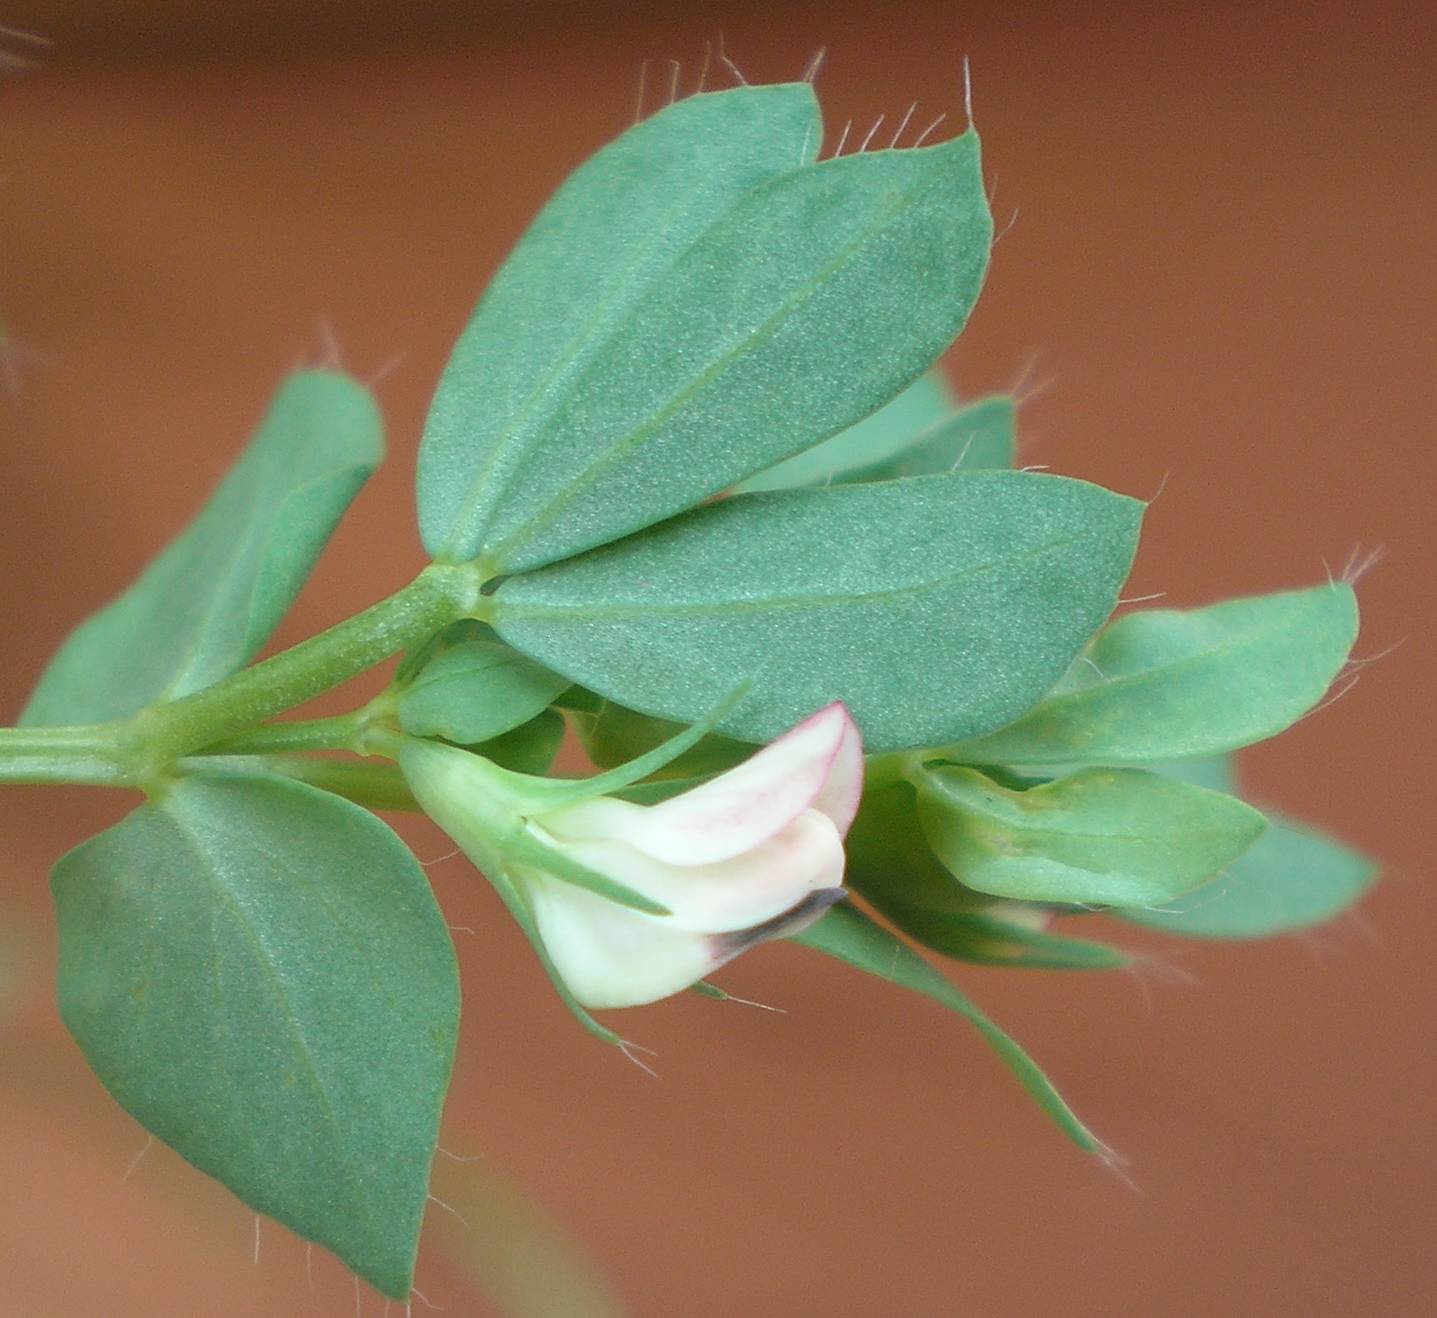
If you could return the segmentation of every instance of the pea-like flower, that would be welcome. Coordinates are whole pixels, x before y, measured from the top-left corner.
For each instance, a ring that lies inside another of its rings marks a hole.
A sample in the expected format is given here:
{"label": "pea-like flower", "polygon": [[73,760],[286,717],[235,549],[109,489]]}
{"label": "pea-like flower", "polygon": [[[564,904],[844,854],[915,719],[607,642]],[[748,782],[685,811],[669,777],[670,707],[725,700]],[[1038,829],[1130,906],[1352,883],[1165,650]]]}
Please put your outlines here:
{"label": "pea-like flower", "polygon": [[409,739],[400,754],[400,765],[421,805],[486,874],[521,899],[551,969],[579,1004],[598,1009],[649,1003],[689,987],[751,945],[806,928],[843,895],[844,836],[858,808],[864,771],[860,735],[843,705],[835,703],[818,712],[739,765],[667,800],[650,806],[599,794],[615,777],[603,774],[585,795],[583,784],[515,775],[457,747]]}

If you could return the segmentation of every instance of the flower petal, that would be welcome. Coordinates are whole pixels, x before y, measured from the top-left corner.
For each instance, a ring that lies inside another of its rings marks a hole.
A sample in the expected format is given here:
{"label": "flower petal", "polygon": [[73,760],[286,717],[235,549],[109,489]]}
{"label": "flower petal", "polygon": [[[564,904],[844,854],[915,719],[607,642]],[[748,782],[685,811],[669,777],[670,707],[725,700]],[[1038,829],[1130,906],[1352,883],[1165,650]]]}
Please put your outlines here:
{"label": "flower petal", "polygon": [[642,1005],[681,991],[757,943],[805,928],[845,894],[841,888],[806,893],[793,907],[753,927],[717,935],[682,929],[666,918],[644,915],[526,868],[514,871],[529,893],[539,931],[552,964],[578,1002],[587,1008],[600,1009]]}
{"label": "flower petal", "polygon": [[581,1005],[597,1009],[641,1005],[674,994],[702,978],[718,963],[711,936],[675,927],[670,920],[637,913],[546,875],[515,867],[514,875],[527,886],[538,930],[554,968]]}
{"label": "flower petal", "polygon": [[823,787],[812,803],[812,808],[825,814],[833,821],[841,835],[845,836],[860,806],[864,779],[864,763],[861,733],[842,704],[828,707],[842,712],[843,732]]}
{"label": "flower petal", "polygon": [[720,933],[752,927],[783,913],[815,890],[839,886],[845,868],[842,841],[831,820],[815,811],[804,811],[786,827],[742,854],[706,865],[682,865],[660,860],[623,842],[591,838],[553,843],[580,864],[608,875],[672,911],[664,922],[695,932]]}
{"label": "flower petal", "polygon": [[740,855],[778,832],[811,806],[831,818],[842,834],[854,817],[862,787],[862,751],[858,731],[841,702],[820,710],[736,767],[699,786],[656,806],[638,806],[603,797],[544,815],[542,823],[559,837],[620,840],[660,860],[683,865],[707,865]]}

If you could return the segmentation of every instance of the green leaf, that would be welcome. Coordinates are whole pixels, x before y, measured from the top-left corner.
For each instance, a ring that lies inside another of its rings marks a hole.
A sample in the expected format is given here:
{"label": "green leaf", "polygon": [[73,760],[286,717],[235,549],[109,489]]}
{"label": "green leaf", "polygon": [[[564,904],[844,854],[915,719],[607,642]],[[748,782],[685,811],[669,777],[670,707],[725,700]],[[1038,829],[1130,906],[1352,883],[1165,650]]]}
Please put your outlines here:
{"label": "green leaf", "polygon": [[1054,692],[1020,720],[996,733],[948,748],[947,755],[963,762],[1009,764],[1134,763],[1216,754],[1270,737],[1286,728],[1320,700],[1346,660],[1357,633],[1357,605],[1350,586],[1334,583],[1300,591],[1234,600],[1191,611],[1157,610],[1128,614],[1108,626]]}
{"label": "green leaf", "polygon": [[1131,906],[1164,903],[1214,877],[1254,842],[1266,824],[1261,813],[1233,797],[1136,769],[1087,769],[1047,784],[1020,791],[1007,790],[976,770],[954,765],[927,765],[916,776],[920,821],[937,857],[971,889],[1022,901]]}
{"label": "green leaf", "polygon": [[52,876],[59,923],[60,1013],[100,1079],[128,1112],[203,1171],[219,1179],[246,1203],[329,1249],[382,1292],[402,1300],[409,1292],[441,1106],[452,1066],[459,1006],[456,966],[446,926],[420,868],[394,833],[367,811],[311,787],[274,778],[182,778],[166,794],[61,858]]}
{"label": "green leaf", "polygon": [[855,482],[866,482],[963,471],[1011,468],[1016,444],[1016,405],[1011,397],[995,396],[972,403],[922,433],[892,455],[850,470],[837,479]]}
{"label": "green leaf", "polygon": [[512,772],[539,776],[548,773],[560,749],[565,733],[564,717],[554,709],[546,709],[524,724],[487,741],[471,745],[467,748]]}
{"label": "green leaf", "polygon": [[452,355],[433,400],[419,457],[418,496],[421,533],[431,553],[458,559],[474,557],[506,489],[532,465],[528,451],[554,422],[553,416],[612,338],[627,332],[637,304],[709,227],[757,184],[803,165],[820,146],[821,128],[812,89],[801,83],[691,96],[636,125],[577,169],[545,206],[487,289]]}
{"label": "green leaf", "polygon": [[[1268,810],[1269,828],[1218,880],[1159,908],[1138,908],[1116,912],[1132,922],[1175,934],[1216,939],[1262,938],[1317,925],[1337,915],[1357,901],[1378,876],[1378,865],[1323,833]],[[1164,773],[1230,790],[1234,779],[1229,764],[1220,758],[1161,766]]]}
{"label": "green leaf", "polygon": [[1055,970],[1117,969],[1128,963],[1127,955],[1098,942],[1063,937],[1021,923],[1018,912],[1002,911],[1009,903],[990,903],[986,909],[961,913],[947,912],[891,900],[880,904],[881,913],[916,941],[934,951],[961,960],[1004,967]]}
{"label": "green leaf", "polygon": [[[627,763],[651,751],[683,731],[683,724],[642,714],[601,697],[592,697],[583,708],[570,707],[570,715],[586,752],[597,768],[606,769]],[[665,778],[687,778],[720,772],[735,765],[756,752],[753,744],[715,735],[708,735],[683,754],[663,767],[661,772]]]}
{"label": "green leaf", "polygon": [[341,516],[382,456],[381,422],[370,395],[347,377],[327,372],[302,370],[286,380],[250,445],[198,516],[120,597],[80,625],[52,660],[20,719],[26,725],[80,725],[125,717],[152,702],[174,699],[209,685],[239,669],[261,648],[294,600]]}
{"label": "green leaf", "polygon": [[1186,936],[1225,939],[1261,938],[1312,926],[1330,919],[1355,903],[1379,874],[1376,864],[1326,835],[1270,814],[1270,829],[1246,853],[1239,857],[1217,881],[1158,908],[1129,909],[1118,912],[1132,922]]}
{"label": "green leaf", "polygon": [[936,369],[926,373],[879,410],[840,433],[745,480],[736,487],[736,494],[820,485],[843,480],[850,471],[889,458],[950,414],[952,407],[951,391],[941,374]]}
{"label": "green leaf", "polygon": [[899,781],[880,786],[866,785],[859,811],[844,842],[847,860],[845,882],[884,912],[896,903],[917,906],[940,913],[957,914],[976,912],[992,900],[965,887],[936,859],[918,820],[916,791],[908,781]]}
{"label": "green leaf", "polygon": [[[517,728],[540,714],[571,683],[488,635],[475,634],[439,650],[398,695],[398,711],[401,727],[411,735],[443,738],[463,745],[485,742]],[[475,624],[476,633],[489,630]]]}
{"label": "green leaf", "polygon": [[803,933],[791,939],[869,973],[934,999],[971,1022],[1023,1086],[1067,1136],[1086,1151],[1110,1157],[1109,1151],[1078,1119],[1034,1061],[1016,1043],[946,979],[907,946],[850,905],[838,905]]}
{"label": "green leaf", "polygon": [[493,597],[493,625],[508,643],[592,690],[645,713],[686,722],[705,714],[742,679],[752,680],[747,696],[717,726],[738,739],[766,742],[835,698],[846,701],[871,751],[938,744],[1006,725],[1051,687],[1112,608],[1135,547],[1142,505],[1083,482],[1030,473],[986,472],[833,488],[746,495],[711,505],[620,543],[504,582]]}
{"label": "green leaf", "polygon": [[[784,173],[744,194],[605,329],[604,342],[587,338],[579,359],[533,395],[537,400],[495,445],[469,489],[438,516],[426,511],[426,539],[446,561],[478,557],[492,571],[509,574],[541,566],[659,522],[869,416],[922,373],[962,329],[986,271],[991,230],[974,133],[937,146],[848,156]],[[698,170],[671,191],[680,197],[707,175]],[[430,469],[421,467],[420,489],[429,507]],[[543,336],[554,337],[556,324],[535,319]]]}

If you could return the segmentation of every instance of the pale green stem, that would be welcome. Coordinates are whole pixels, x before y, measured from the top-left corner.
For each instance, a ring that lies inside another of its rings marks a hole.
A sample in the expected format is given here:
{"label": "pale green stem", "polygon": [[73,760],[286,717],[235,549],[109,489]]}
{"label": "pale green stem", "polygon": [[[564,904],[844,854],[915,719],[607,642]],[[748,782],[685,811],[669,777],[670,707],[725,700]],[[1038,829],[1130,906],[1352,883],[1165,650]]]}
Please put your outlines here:
{"label": "pale green stem", "polygon": [[259,730],[258,725],[325,692],[427,637],[478,608],[482,578],[472,565],[431,565],[404,589],[325,632],[210,687],[176,701],[148,708],[123,721],[80,728],[0,729],[0,783],[68,782],[139,787],[163,779],[170,766],[181,758],[214,747],[247,752],[329,748],[352,744],[368,712]]}
{"label": "pale green stem", "polygon": [[421,809],[395,765],[315,758],[299,755],[207,755],[180,760],[175,767],[182,773],[278,774],[336,794],[365,807],[378,810],[415,811]]}

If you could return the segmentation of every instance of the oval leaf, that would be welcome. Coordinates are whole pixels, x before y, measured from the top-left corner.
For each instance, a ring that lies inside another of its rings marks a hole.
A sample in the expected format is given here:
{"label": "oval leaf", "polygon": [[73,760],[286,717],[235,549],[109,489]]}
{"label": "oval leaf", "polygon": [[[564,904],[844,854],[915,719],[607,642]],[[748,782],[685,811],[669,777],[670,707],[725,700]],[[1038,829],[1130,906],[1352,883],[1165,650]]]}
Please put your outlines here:
{"label": "oval leaf", "polygon": [[571,683],[489,635],[475,634],[438,651],[399,694],[398,710],[401,727],[413,736],[441,737],[460,744],[474,744],[494,739],[537,717]]}
{"label": "oval leaf", "polygon": [[861,420],[890,400],[932,363],[959,332],[977,296],[987,265],[991,226],[984,195],[976,136],[971,133],[939,146],[842,157],[780,175],[748,193],[654,282],[581,369],[544,394],[550,407],[521,442],[522,456],[487,479],[481,512],[464,513],[462,534],[448,536],[440,556],[451,560],[477,556],[494,573],[510,573],[543,565],[651,525]]}
{"label": "oval leaf", "polygon": [[347,377],[324,371],[302,371],[286,380],[250,445],[199,515],[124,594],[80,625],[52,660],[20,719],[26,725],[87,724],[125,717],[153,702],[178,698],[211,684],[241,668],[264,644],[299,592],[335,526],[382,456],[382,426],[370,394]]}
{"label": "oval leaf", "polygon": [[140,1123],[247,1203],[332,1251],[383,1293],[403,1300],[409,1292],[440,1112],[452,1065],[459,1004],[456,967],[447,929],[419,866],[394,833],[367,811],[303,784],[267,778],[191,777],[61,859],[52,875],[60,932],[59,999],[62,1016],[103,1084]]}
{"label": "oval leaf", "polygon": [[688,723],[702,717],[743,681],[752,680],[744,699],[720,721],[719,730],[744,740],[768,741],[834,699],[847,703],[870,751],[940,744],[1008,723],[1047,691],[1111,610],[1135,547],[1142,505],[1086,483],[1030,473],[990,472],[738,497],[703,508],[619,544],[504,582],[493,597],[493,626],[510,644],[594,691],[647,713]]}
{"label": "oval leaf", "polygon": [[918,772],[919,818],[938,859],[970,889],[1022,901],[1131,906],[1164,903],[1213,878],[1253,843],[1266,825],[1262,814],[1233,797],[1134,769],[1090,769],[1022,791],[1007,790],[976,770],[954,765],[929,765]]}
{"label": "oval leaf", "polygon": [[635,303],[693,242],[753,186],[804,164],[820,144],[821,130],[811,86],[800,83],[698,95],[675,104],[629,130],[575,171],[543,209],[491,283],[457,344],[434,397],[420,452],[417,484],[421,533],[431,553],[461,560],[476,556],[495,508],[516,473],[531,465],[527,455],[592,359],[632,316]]}
{"label": "oval leaf", "polygon": [[[1355,903],[1380,874],[1374,862],[1324,834],[1268,810],[1269,828],[1218,880],[1161,908],[1118,911],[1132,922],[1180,935],[1219,939],[1242,939],[1266,937],[1314,926],[1334,917]],[[1221,758],[1163,765],[1160,771],[1190,782],[1232,791],[1234,778],[1230,764]]]}
{"label": "oval leaf", "polygon": [[1306,590],[1229,601],[1193,611],[1157,610],[1128,614],[1105,629],[1058,689],[1018,722],[989,736],[949,748],[951,758],[978,764],[1136,763],[1217,754],[1276,735],[1320,700],[1348,657],[1359,626],[1355,595],[1346,584],[1330,584]]}

